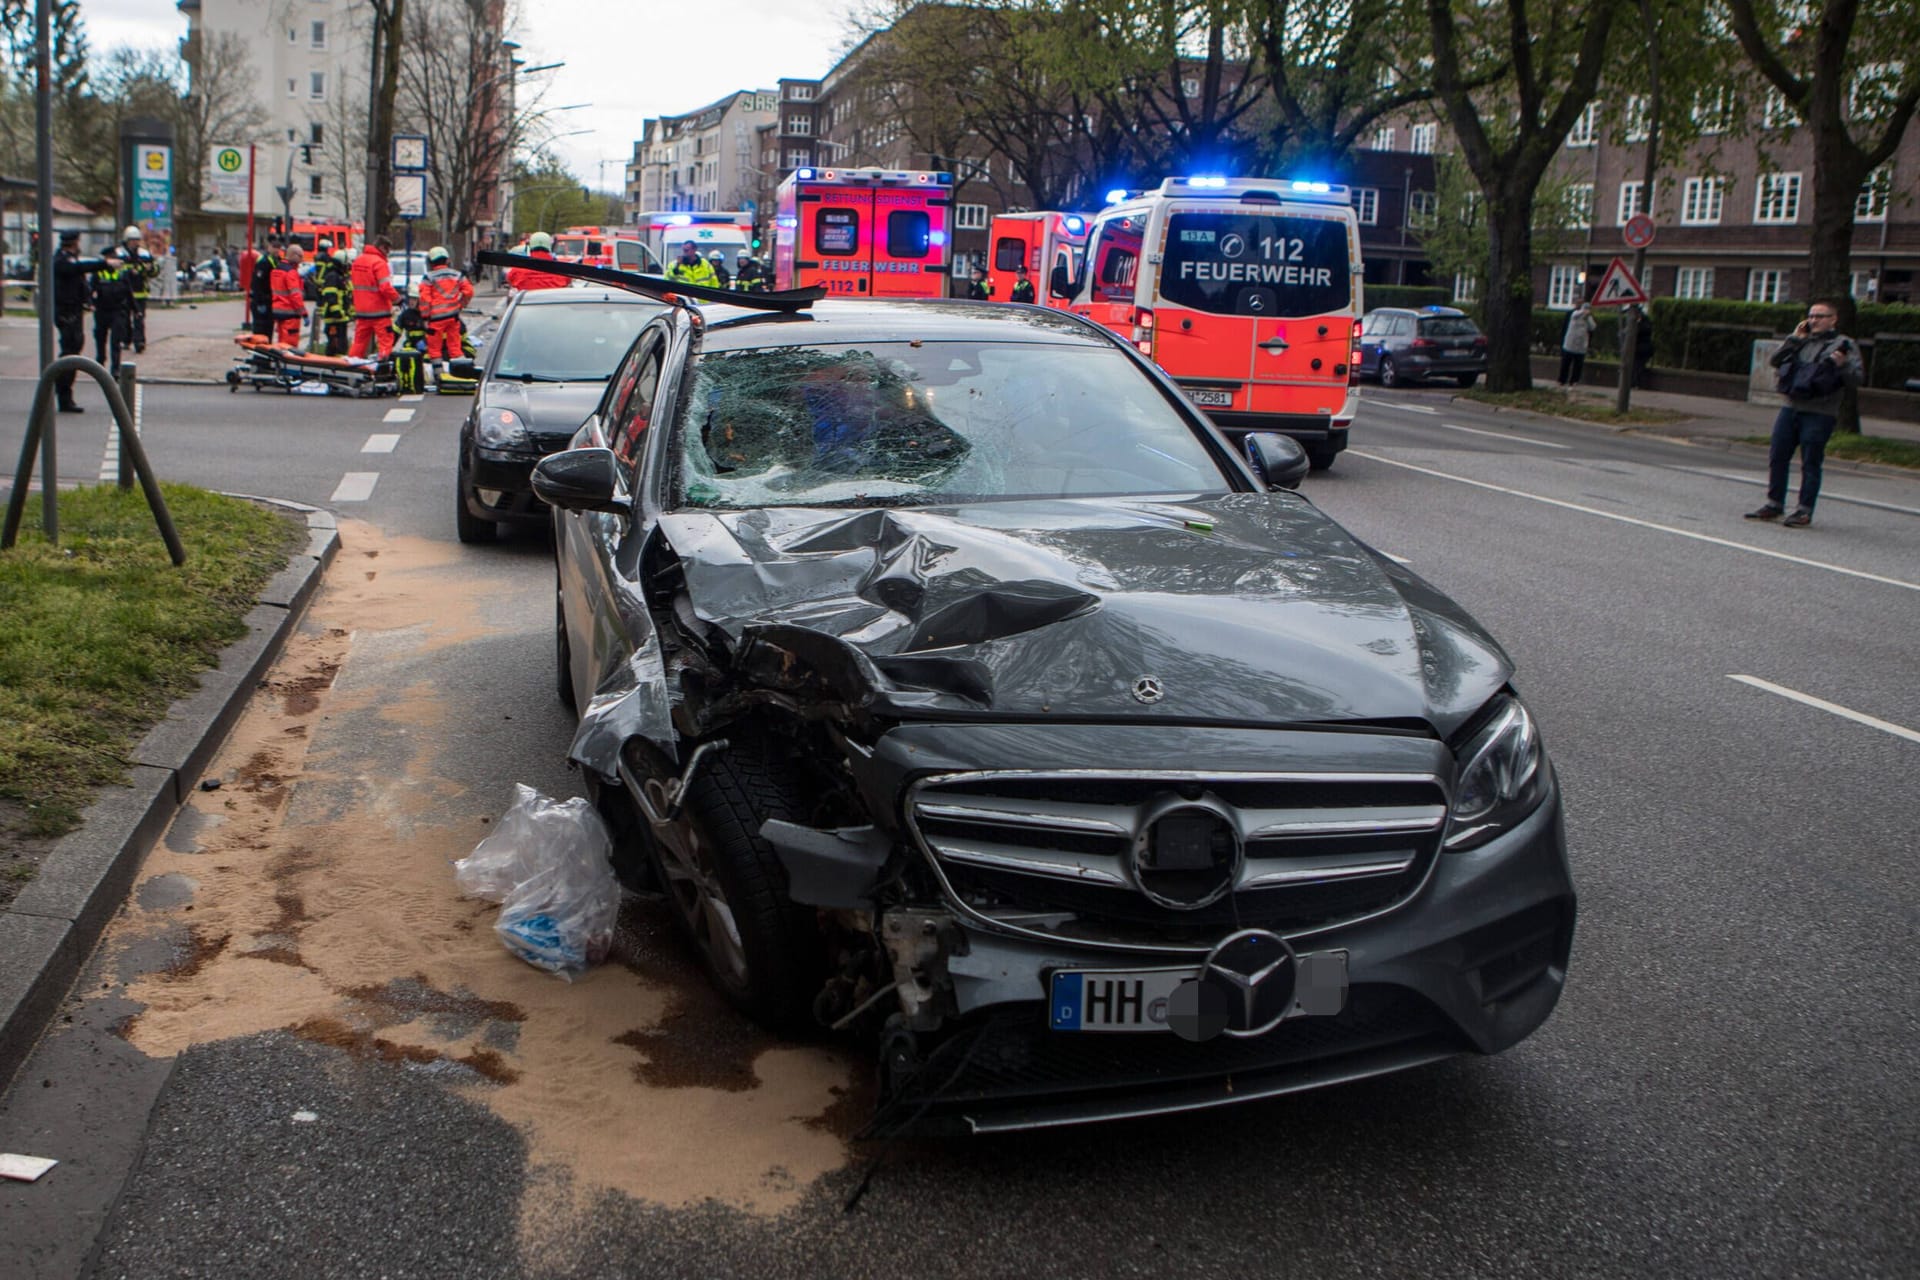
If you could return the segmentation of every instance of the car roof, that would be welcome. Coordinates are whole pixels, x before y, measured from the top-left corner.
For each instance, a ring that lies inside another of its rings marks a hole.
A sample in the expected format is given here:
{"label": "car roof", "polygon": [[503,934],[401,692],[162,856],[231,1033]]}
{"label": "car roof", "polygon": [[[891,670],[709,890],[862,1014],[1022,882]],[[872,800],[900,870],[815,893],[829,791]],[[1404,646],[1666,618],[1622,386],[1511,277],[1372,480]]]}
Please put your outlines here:
{"label": "car roof", "polygon": [[617,303],[661,307],[665,305],[651,298],[617,288],[551,289],[517,291],[513,298],[517,306],[544,306],[589,303]]}
{"label": "car roof", "polygon": [[1436,305],[1430,305],[1422,308],[1391,307],[1376,308],[1366,314],[1370,315],[1388,314],[1393,315],[1406,315],[1422,318],[1457,316],[1463,316],[1468,313],[1460,309]]}
{"label": "car roof", "polygon": [[706,350],[735,350],[769,346],[896,342],[1019,343],[1108,347],[1114,344],[1105,332],[1065,313],[1040,308],[953,300],[876,300],[826,299],[805,310],[791,313],[755,311],[723,304],[703,309]]}

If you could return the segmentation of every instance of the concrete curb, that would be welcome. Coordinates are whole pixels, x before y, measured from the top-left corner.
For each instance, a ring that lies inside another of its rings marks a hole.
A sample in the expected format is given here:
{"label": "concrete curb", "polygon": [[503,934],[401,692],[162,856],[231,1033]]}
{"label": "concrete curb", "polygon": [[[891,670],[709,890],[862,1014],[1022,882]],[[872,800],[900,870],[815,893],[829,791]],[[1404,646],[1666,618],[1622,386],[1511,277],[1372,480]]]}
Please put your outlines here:
{"label": "concrete curb", "polygon": [[253,499],[305,515],[310,540],[262,590],[259,603],[246,619],[248,633],[221,653],[218,667],[203,674],[199,690],[177,702],[129,755],[130,786],[105,790],[85,812],[81,826],[54,845],[36,877],[0,917],[0,1091],[4,1089],[31,1052],[135,880],[140,864],[178,811],[245,708],[260,679],[294,630],[340,545],[333,514],[289,501]]}

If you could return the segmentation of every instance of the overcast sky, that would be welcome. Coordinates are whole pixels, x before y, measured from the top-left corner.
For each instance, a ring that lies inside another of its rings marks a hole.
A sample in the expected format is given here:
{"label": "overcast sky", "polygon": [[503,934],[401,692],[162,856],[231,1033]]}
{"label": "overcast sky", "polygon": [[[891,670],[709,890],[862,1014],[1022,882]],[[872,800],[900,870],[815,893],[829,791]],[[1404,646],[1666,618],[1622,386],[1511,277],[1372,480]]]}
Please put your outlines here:
{"label": "overcast sky", "polygon": [[[848,0],[728,0],[723,4],[652,4],[615,0],[521,0],[528,16],[513,33],[529,66],[564,60],[564,68],[532,78],[549,83],[543,102],[550,107],[590,102],[592,106],[553,115],[554,133],[588,128],[593,133],[557,139],[552,147],[586,183],[618,190],[622,169],[645,117],[686,112],[740,88],[773,88],[779,76],[817,77],[830,68],[846,39]],[[117,44],[170,47],[186,32],[186,21],[169,0],[81,0],[91,47],[97,56]]]}

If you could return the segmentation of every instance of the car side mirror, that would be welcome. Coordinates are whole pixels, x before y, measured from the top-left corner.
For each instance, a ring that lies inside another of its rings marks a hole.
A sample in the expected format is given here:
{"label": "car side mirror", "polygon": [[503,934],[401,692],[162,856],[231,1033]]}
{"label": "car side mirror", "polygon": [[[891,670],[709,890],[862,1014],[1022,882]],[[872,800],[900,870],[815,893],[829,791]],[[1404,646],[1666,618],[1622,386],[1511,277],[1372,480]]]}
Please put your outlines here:
{"label": "car side mirror", "polygon": [[605,448],[584,448],[564,451],[549,455],[536,465],[531,476],[532,491],[544,502],[557,509],[572,511],[592,511],[628,514],[632,505],[621,481],[619,463],[612,451]]}
{"label": "car side mirror", "polygon": [[475,361],[461,359],[448,360],[448,372],[455,377],[470,380],[478,380],[481,376],[481,370]]}
{"label": "car side mirror", "polygon": [[1048,287],[1049,295],[1054,298],[1064,299],[1072,297],[1076,291],[1073,279],[1066,265],[1063,263],[1054,265],[1050,274]]}
{"label": "car side mirror", "polygon": [[1296,489],[1310,470],[1310,462],[1304,448],[1291,437],[1269,432],[1255,432],[1245,436],[1245,446],[1249,462],[1256,475],[1271,489]]}

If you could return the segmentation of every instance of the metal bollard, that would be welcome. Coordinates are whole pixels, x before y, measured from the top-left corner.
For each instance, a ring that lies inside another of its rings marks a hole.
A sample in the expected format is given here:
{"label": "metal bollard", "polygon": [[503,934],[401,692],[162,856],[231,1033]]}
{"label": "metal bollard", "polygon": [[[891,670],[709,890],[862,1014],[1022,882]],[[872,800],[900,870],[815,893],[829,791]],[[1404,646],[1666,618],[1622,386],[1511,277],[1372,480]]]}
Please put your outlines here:
{"label": "metal bollard", "polygon": [[[137,386],[137,365],[124,362],[115,376],[123,398],[131,410],[134,433],[139,434],[141,422],[141,409]],[[123,490],[130,490],[135,482],[131,451],[123,446],[117,451],[118,487]]]}

